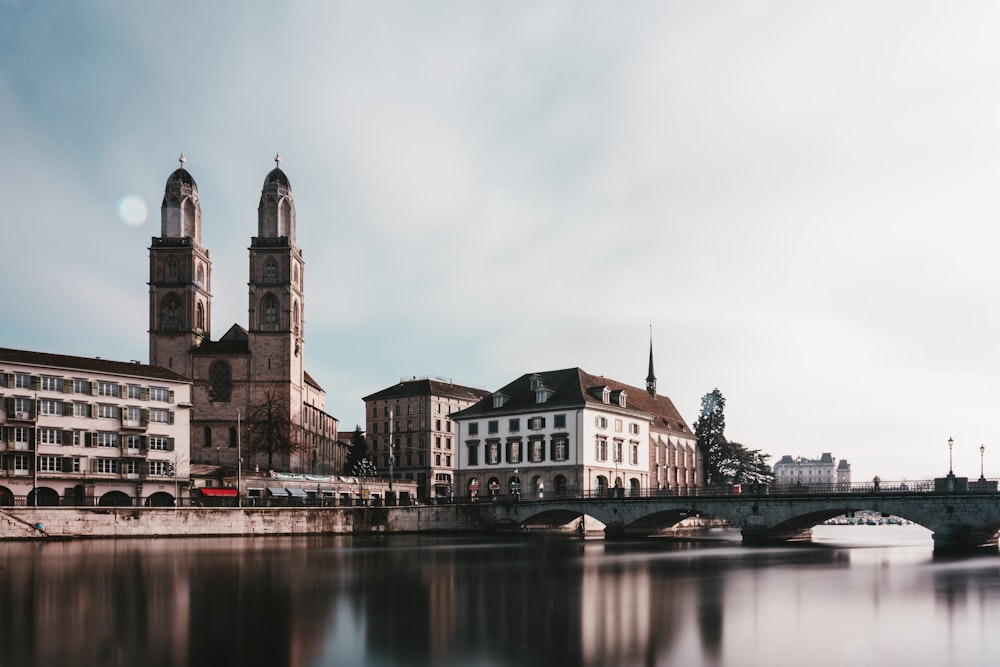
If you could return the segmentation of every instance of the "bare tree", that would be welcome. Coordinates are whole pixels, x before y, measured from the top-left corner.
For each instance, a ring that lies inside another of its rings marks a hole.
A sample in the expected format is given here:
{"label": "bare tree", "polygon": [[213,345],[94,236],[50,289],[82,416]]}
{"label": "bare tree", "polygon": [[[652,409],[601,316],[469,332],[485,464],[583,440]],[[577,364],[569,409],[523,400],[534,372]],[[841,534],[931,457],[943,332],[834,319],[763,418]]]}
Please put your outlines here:
{"label": "bare tree", "polygon": [[244,448],[250,458],[260,455],[266,456],[268,470],[273,469],[273,460],[275,456],[290,456],[302,448],[297,428],[291,421],[288,409],[284,402],[268,390],[260,402],[251,407],[247,416],[248,442]]}

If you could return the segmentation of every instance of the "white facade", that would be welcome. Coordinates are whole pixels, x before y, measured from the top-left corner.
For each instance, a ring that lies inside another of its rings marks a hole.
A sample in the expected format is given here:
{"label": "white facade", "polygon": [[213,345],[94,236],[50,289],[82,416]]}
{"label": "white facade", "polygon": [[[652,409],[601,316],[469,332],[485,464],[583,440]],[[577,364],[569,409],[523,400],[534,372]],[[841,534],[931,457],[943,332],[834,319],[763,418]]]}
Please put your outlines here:
{"label": "white facade", "polygon": [[189,439],[191,383],[171,371],[139,364],[12,350],[0,349],[0,462],[0,504],[79,505],[172,505],[188,484],[190,457]]}
{"label": "white facade", "polygon": [[785,455],[773,465],[775,485],[832,485],[836,484],[845,485],[851,484],[851,472],[850,467],[846,460],[837,461],[830,453],[824,453],[817,459],[810,459],[803,457],[793,457],[789,455]]}

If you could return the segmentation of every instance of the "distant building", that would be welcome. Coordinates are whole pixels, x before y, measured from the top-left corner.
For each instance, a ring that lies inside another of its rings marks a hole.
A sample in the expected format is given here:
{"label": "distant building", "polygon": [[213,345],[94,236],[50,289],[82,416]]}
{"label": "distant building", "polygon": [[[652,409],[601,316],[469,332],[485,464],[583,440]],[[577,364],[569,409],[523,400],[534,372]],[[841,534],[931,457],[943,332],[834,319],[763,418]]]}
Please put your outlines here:
{"label": "distant building", "polygon": [[[153,237],[149,251],[149,364],[165,368],[192,380],[191,457],[193,462],[236,469],[238,447],[249,447],[247,430],[237,431],[258,406],[267,403],[278,406],[286,419],[289,438],[299,445],[293,453],[274,456],[269,465],[276,470],[327,475],[340,472],[346,460],[346,449],[337,442],[337,419],[326,412],[324,389],[305,371],[305,261],[296,241],[296,217],[290,181],[277,165],[265,178],[258,206],[257,235],[249,239],[249,327],[233,324],[220,339],[212,341],[211,262],[208,249],[202,246],[202,218],[197,185],[185,167],[181,166],[168,177],[162,202],[160,236]],[[243,454],[244,467],[266,469],[269,457],[263,453],[251,458]]]}
{"label": "distant building", "polygon": [[57,505],[169,506],[184,492],[189,480],[189,429],[191,409],[191,381],[171,370],[140,364],[0,348],[0,423],[3,435],[0,451],[0,504]]}
{"label": "distant building", "polygon": [[785,455],[773,465],[775,483],[779,485],[811,485],[826,484],[851,485],[851,469],[847,460],[843,459],[838,463],[831,453],[823,453],[819,459],[810,459],[803,457],[793,457],[789,455]]}
{"label": "distant building", "polygon": [[510,494],[545,495],[610,494],[612,487],[626,493],[666,490],[685,493],[700,484],[702,466],[696,443],[696,438],[668,397],[657,394],[650,355],[650,370],[645,390],[575,368],[524,374],[467,409],[452,415],[458,426],[458,483],[461,493],[472,496]]}
{"label": "distant building", "polygon": [[456,460],[457,440],[452,415],[489,395],[487,390],[460,385],[447,380],[432,378],[413,378],[364,397],[366,417],[366,430],[371,456],[382,479],[391,473],[398,478],[416,481],[418,499],[449,498],[454,492],[454,472]]}

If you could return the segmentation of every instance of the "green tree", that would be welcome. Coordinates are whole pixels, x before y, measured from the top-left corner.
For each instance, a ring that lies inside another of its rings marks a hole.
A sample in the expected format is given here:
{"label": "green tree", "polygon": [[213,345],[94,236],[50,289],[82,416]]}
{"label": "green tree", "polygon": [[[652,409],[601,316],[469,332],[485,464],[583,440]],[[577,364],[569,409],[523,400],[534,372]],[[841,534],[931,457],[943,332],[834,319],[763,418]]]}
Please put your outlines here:
{"label": "green tree", "polygon": [[360,426],[356,426],[350,440],[350,445],[348,455],[343,472],[348,475],[355,474],[355,470],[358,463],[368,458],[369,454],[369,448]]}
{"label": "green tree", "polygon": [[694,426],[699,448],[702,455],[704,482],[706,486],[759,483],[766,484],[773,480],[773,471],[767,461],[771,456],[756,449],[749,449],[740,443],[727,441],[725,434],[725,398],[718,388],[702,397],[700,416]]}

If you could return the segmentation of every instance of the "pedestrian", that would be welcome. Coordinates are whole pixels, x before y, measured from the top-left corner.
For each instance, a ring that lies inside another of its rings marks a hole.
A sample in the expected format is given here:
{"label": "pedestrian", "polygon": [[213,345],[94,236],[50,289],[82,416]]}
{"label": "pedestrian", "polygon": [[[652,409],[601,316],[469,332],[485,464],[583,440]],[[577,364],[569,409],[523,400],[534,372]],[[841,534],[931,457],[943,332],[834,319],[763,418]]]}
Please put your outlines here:
{"label": "pedestrian", "polygon": [[877,474],[873,479],[874,491],[875,493],[879,492],[880,486],[880,478]]}

